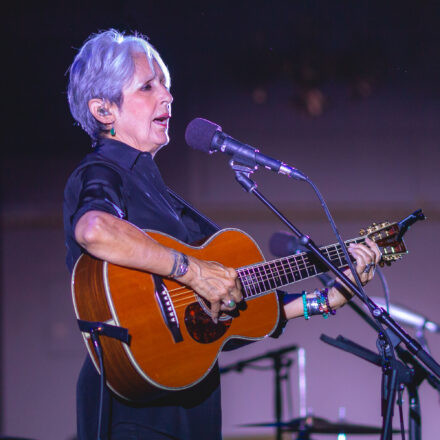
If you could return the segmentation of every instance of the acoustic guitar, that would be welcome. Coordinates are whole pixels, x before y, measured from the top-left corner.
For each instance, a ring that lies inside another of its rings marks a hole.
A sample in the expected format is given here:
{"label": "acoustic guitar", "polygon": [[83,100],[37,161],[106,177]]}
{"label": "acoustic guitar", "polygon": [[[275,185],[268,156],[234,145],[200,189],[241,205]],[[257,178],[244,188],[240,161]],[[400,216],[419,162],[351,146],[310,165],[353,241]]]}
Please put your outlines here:
{"label": "acoustic guitar", "polygon": [[[129,329],[129,344],[101,335],[107,384],[118,396],[131,401],[142,401],[159,390],[182,390],[197,384],[209,373],[222,349],[229,340],[234,339],[253,341],[262,339],[270,335],[276,328],[280,317],[280,307],[275,289],[304,280],[326,271],[310,254],[302,253],[269,261],[265,260],[256,242],[244,232],[236,229],[226,229],[218,232],[200,246],[190,246],[162,233],[146,231],[151,237],[164,245],[200,259],[215,261],[236,269],[242,286],[244,300],[232,313],[221,313],[217,325],[212,321],[209,312],[209,304],[192,290],[176,281],[164,278],[145,272],[115,265],[84,253],[78,260],[73,271],[71,286],[76,317],[81,320],[96,321]],[[366,236],[376,242],[382,253],[381,264],[399,259],[407,252],[402,236],[409,224],[417,220],[414,214],[401,222],[374,224],[361,232],[361,236],[345,242],[363,243]],[[344,268],[347,264],[339,244],[333,244],[320,249],[337,267]],[[83,331],[83,338],[95,366],[99,373],[99,364],[89,335]]]}

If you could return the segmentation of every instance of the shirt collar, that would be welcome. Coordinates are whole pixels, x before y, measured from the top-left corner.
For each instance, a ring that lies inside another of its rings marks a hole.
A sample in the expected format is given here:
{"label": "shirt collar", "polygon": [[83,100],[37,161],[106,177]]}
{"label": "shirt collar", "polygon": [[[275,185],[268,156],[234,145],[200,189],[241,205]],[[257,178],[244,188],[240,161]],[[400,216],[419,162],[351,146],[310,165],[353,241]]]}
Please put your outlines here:
{"label": "shirt collar", "polygon": [[147,152],[143,152],[132,147],[122,142],[107,138],[100,138],[95,149],[96,152],[105,157],[121,165],[125,168],[131,170],[138,159],[140,155],[147,155],[151,156],[151,154]]}

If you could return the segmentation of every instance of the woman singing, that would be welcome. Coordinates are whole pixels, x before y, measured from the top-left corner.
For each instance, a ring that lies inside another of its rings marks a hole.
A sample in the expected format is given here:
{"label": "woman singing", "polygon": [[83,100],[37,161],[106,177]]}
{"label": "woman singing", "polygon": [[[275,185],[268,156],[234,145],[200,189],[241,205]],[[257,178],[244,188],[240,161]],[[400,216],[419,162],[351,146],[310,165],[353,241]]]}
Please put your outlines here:
{"label": "woman singing", "polygon": [[[199,241],[216,232],[216,225],[187,206],[169,192],[154,161],[155,154],[169,142],[168,129],[171,117],[170,74],[160,55],[146,39],[139,35],[124,35],[114,30],[108,30],[91,36],[80,49],[70,68],[68,99],[71,112],[76,121],[90,136],[93,148],[70,177],[65,188],[64,217],[68,266],[71,272],[77,258],[84,252],[111,263],[175,279],[209,301],[212,319],[215,323],[222,311],[232,311],[243,298],[236,271],[221,264],[184,255],[153,240],[143,229],[158,230],[186,243]],[[166,392],[164,396],[144,404],[132,404],[117,397],[109,390],[105,390],[104,415],[101,439],[221,439],[221,412],[218,368],[213,368],[209,375],[195,386],[183,391]],[[97,433],[99,390],[99,375],[88,357],[80,373],[77,391],[78,439],[83,440],[96,439]],[[356,261],[356,270],[364,284],[373,277],[374,267],[381,257],[376,245],[367,239],[367,245],[355,244],[348,249]],[[304,316],[303,300],[299,298],[283,306],[282,315],[287,319]],[[332,309],[342,306],[347,300],[335,287],[325,293],[328,306]],[[307,294],[307,301],[312,301],[319,292]]]}

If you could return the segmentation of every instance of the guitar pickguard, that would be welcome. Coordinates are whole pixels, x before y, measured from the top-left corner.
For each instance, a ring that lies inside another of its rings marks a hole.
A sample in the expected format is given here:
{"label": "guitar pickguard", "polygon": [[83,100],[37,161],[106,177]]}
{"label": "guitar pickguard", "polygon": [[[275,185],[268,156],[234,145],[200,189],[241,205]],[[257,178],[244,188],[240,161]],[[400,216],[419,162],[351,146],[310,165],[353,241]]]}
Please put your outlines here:
{"label": "guitar pickguard", "polygon": [[185,311],[185,325],[190,336],[197,342],[207,344],[220,339],[226,332],[231,325],[232,319],[223,320],[219,320],[217,324],[213,322],[210,316],[206,314],[199,303],[193,303],[188,306]]}

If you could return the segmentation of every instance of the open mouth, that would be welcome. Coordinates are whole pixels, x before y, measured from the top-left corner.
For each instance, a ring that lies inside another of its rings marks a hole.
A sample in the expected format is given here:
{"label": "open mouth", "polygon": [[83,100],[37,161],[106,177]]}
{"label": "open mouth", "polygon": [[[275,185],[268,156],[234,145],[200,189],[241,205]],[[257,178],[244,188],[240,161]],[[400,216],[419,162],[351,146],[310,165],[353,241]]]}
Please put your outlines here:
{"label": "open mouth", "polygon": [[161,116],[154,119],[153,122],[162,126],[165,127],[168,125],[168,121],[170,117],[168,114],[163,114],[165,115],[161,115]]}

